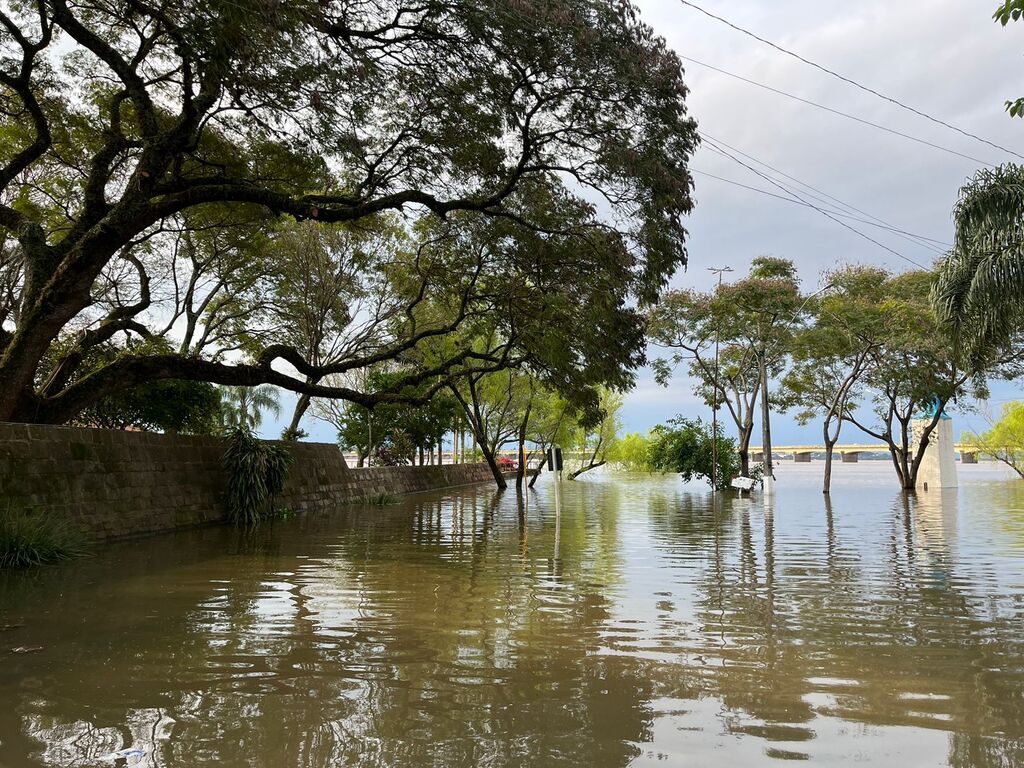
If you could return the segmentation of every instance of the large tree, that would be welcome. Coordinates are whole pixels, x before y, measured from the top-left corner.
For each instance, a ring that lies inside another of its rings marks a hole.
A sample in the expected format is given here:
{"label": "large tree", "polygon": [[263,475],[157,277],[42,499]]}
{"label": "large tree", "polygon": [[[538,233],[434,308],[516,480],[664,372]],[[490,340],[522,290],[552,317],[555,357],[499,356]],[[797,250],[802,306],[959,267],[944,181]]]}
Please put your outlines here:
{"label": "large tree", "polygon": [[[747,277],[734,282],[719,284],[713,291],[676,290],[667,292],[662,301],[649,314],[649,331],[655,344],[669,351],[669,357],[654,361],[658,381],[665,384],[679,365],[686,364],[697,393],[712,409],[724,404],[736,427],[742,475],[750,476],[749,449],[758,401],[767,395],[767,378],[778,373],[787,355],[802,301],[795,267],[790,260],[762,256],[754,259]],[[762,402],[762,415],[768,410]]]}
{"label": "large tree", "polygon": [[843,427],[863,400],[865,380],[876,353],[896,329],[892,327],[885,311],[889,273],[879,268],[863,266],[845,266],[826,274],[827,287],[824,294],[808,304],[809,323],[799,329],[792,343],[792,364],[781,379],[779,400],[783,408],[795,408],[798,423],[804,424],[820,418],[825,452],[823,493],[830,493],[833,453]]}
{"label": "large tree", "polygon": [[[880,343],[871,349],[867,368],[862,378],[866,400],[871,404],[871,415],[861,410],[848,412],[846,418],[866,434],[884,443],[887,447],[901,487],[909,492],[915,489],[919,470],[932,435],[946,409],[959,405],[970,395],[985,396],[988,380],[1012,378],[1020,374],[1024,351],[1019,346],[1007,348],[998,355],[987,357],[984,363],[967,368],[962,367],[932,308],[929,298],[934,276],[928,272],[912,271],[888,277],[881,286],[878,303],[881,324],[887,329]],[[916,431],[914,422],[922,419],[923,423]]]}
{"label": "large tree", "polygon": [[[337,0],[324,2],[95,0],[86,6],[55,0],[26,3],[3,0],[0,9],[0,253],[0,420],[64,421],[108,394],[159,379],[203,380],[228,385],[272,384],[301,394],[343,398],[366,405],[398,399],[408,387],[452,375],[483,352],[469,344],[426,369],[414,371],[385,393],[322,384],[325,378],[405,355],[424,339],[453,331],[472,311],[461,305],[447,321],[402,324],[384,344],[327,364],[310,361],[294,346],[270,338],[233,356],[214,344],[159,354],[124,355],[85,376],[72,375],[89,348],[128,334],[188,334],[188,321],[202,315],[208,291],[195,289],[182,307],[192,281],[171,279],[166,263],[176,261],[208,284],[227,284],[224,328],[245,320],[246,309],[234,300],[274,269],[242,257],[229,241],[242,221],[252,226],[245,238],[267,231],[267,216],[357,224],[386,211],[442,218],[458,212],[507,221],[518,230],[572,235],[578,247],[614,232],[631,255],[627,294],[649,301],[684,258],[682,217],[692,207],[687,163],[696,143],[678,58],[638,18],[628,1],[558,0],[537,5],[433,0],[409,6],[392,0]],[[542,187],[579,204],[570,220],[540,215],[530,199]],[[41,378],[41,363],[59,341],[65,351],[53,377]],[[613,215],[602,221],[583,201],[597,195]],[[422,302],[413,291],[409,314]]]}

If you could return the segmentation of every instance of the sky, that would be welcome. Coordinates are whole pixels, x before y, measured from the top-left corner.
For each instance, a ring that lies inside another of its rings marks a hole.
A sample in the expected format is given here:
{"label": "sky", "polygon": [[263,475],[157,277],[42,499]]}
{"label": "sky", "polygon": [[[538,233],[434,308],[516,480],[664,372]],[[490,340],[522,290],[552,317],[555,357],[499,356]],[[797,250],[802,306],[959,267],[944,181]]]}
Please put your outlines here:
{"label": "sky", "polygon": [[[928,121],[793,59],[674,0],[635,0],[645,21],[679,54],[971,156],[974,160],[955,156],[777,95],[684,60],[690,112],[703,133],[902,230],[946,243],[952,239],[951,211],[961,185],[982,166],[1014,160],[1010,154]],[[1007,116],[1003,102],[1024,95],[1024,22],[1004,28],[991,19],[996,0],[859,0],[855,3],[815,0],[694,0],[703,8],[832,70],[989,141],[1024,154],[1024,121]],[[810,209],[712,179],[706,173],[777,193],[778,189],[728,158],[716,155],[705,145],[694,156],[696,210],[687,219],[689,266],[674,277],[672,287],[710,288],[714,279],[708,267],[730,266],[741,277],[758,254],[790,258],[797,264],[805,291],[818,289],[822,271],[841,263],[871,263],[899,271],[933,263],[937,252],[886,231],[851,221],[853,226],[899,253],[899,257]],[[693,396],[691,384],[683,374],[661,388],[646,368],[638,373],[636,389],[627,395],[622,413],[625,431],[643,431],[677,414],[710,417],[710,410]],[[772,420],[773,443],[812,443],[820,440],[818,425],[800,427],[782,413]],[[1018,385],[994,386],[991,407],[1022,394]],[[311,440],[334,441],[333,428],[307,418]],[[262,432],[277,437],[294,401],[285,396],[281,419],[268,420]],[[980,415],[959,417],[958,429],[984,427]]]}

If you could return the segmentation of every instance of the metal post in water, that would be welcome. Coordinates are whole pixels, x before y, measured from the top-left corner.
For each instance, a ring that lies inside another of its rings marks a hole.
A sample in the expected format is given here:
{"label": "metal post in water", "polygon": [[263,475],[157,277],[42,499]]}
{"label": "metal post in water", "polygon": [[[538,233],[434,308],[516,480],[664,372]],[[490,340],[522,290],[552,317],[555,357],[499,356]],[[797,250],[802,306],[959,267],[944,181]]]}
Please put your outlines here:
{"label": "metal post in water", "polygon": [[561,476],[562,472],[560,468],[555,474],[555,507],[556,511],[555,528],[555,535],[554,558],[556,562],[559,558],[560,546],[561,510]]}
{"label": "metal post in water", "polygon": [[563,464],[563,460],[561,448],[556,445],[552,445],[548,450],[548,470],[554,473],[555,493],[555,509],[556,513],[555,528],[555,561],[559,556],[560,542],[561,510],[561,488]]}

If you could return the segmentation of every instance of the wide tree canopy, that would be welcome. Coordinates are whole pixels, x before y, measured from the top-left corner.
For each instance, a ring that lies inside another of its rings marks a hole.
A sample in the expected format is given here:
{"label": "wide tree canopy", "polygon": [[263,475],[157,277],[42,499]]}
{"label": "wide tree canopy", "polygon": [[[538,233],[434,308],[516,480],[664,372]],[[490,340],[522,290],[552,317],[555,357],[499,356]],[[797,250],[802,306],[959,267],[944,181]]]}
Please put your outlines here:
{"label": "wide tree canopy", "polygon": [[[609,0],[555,0],[541,4],[430,0],[410,6],[388,0],[149,2],[145,0],[0,0],[0,420],[65,421],[112,392],[160,379],[200,380],[230,385],[272,384],[313,396],[341,397],[367,405],[400,397],[410,386],[457,375],[467,360],[505,365],[509,354],[466,345],[394,382],[392,391],[367,392],[347,384],[346,373],[384,360],[411,359],[420,342],[455,332],[463,321],[510,302],[492,291],[489,268],[527,232],[562,254],[587,253],[589,308],[603,275],[620,281],[606,299],[612,309],[652,299],[685,256],[682,217],[692,206],[687,163],[696,143],[679,61],[637,16],[631,4]],[[367,313],[331,306],[332,333],[351,333],[359,343],[337,348],[327,339],[303,346],[265,326],[269,306],[288,307],[290,290],[310,288],[280,257],[280,217],[348,227],[326,241],[337,249],[338,271],[359,299],[380,310],[366,334]],[[456,248],[459,227],[485,228],[493,222],[485,252]],[[113,344],[125,351],[100,369],[77,370],[93,346]],[[133,353],[129,335],[171,339],[171,352]],[[629,363],[639,316],[621,310],[609,321],[627,337]],[[544,258],[531,262],[536,279],[516,289],[539,292],[549,282]],[[555,380],[572,361],[549,345],[548,374]],[[394,236],[385,248],[365,248],[366,241]],[[597,344],[580,343],[573,352],[598,352]]]}

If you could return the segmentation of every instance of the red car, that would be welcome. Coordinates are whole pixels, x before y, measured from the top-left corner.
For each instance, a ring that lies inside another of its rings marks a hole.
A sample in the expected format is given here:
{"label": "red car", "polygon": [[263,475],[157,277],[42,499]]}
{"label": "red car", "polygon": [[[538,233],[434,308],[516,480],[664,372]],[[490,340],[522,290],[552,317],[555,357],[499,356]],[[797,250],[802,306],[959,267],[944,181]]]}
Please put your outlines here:
{"label": "red car", "polygon": [[497,466],[503,471],[511,471],[517,468],[516,462],[510,458],[503,456],[497,459]]}

